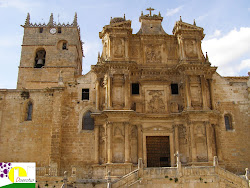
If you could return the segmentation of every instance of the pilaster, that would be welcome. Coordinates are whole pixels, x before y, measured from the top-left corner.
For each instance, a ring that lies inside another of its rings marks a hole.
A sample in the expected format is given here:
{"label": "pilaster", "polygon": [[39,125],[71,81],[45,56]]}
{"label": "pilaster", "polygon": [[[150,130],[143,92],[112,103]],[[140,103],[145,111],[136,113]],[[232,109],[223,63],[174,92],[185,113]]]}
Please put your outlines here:
{"label": "pilaster", "polygon": [[209,122],[204,122],[206,129],[207,146],[208,158],[208,160],[209,162],[213,161],[213,151],[212,147],[211,132],[211,126]]}
{"label": "pilaster", "polygon": [[130,124],[127,122],[124,123],[125,129],[125,163],[129,163],[131,162],[130,159],[131,159],[130,152],[130,141],[129,136]]}
{"label": "pilaster", "polygon": [[108,122],[106,123],[107,133],[107,163],[112,163],[112,123]]}
{"label": "pilaster", "polygon": [[204,77],[204,75],[202,75],[201,77],[200,75],[201,82],[202,96],[203,106],[203,110],[209,110],[207,100],[207,94],[206,96],[207,93],[205,84],[206,80]]}
{"label": "pilaster", "polygon": [[99,164],[99,132],[100,126],[99,125],[95,125],[94,131],[95,139],[95,156],[94,160],[95,164]]}
{"label": "pilaster", "polygon": [[138,159],[142,159],[143,157],[143,152],[142,147],[143,149],[143,145],[142,138],[143,140],[142,133],[142,125],[137,125],[138,133]]}

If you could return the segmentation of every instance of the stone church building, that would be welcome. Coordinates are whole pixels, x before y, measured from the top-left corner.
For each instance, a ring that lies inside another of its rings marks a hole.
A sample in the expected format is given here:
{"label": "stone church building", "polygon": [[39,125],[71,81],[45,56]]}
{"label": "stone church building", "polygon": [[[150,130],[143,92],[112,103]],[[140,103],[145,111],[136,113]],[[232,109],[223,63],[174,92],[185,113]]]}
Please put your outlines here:
{"label": "stone church building", "polygon": [[99,34],[103,48],[96,63],[87,74],[82,75],[82,65],[83,49],[76,14],[72,24],[54,23],[52,14],[47,24],[31,24],[29,13],[23,26],[24,32],[17,85],[17,89],[0,89],[0,161],[13,162],[36,162],[37,187],[74,187],[133,187],[137,188],[150,187],[196,187],[216,188],[237,187],[249,187],[248,172],[250,165],[250,115],[249,111],[250,101],[250,76],[234,77],[223,77],[216,72],[217,67],[211,66],[208,56],[202,52],[201,43],[205,35],[203,29],[195,24],[184,23],[181,18],[175,23],[172,34],[167,34],[162,27],[163,16],[153,13],[151,7],[148,14],[141,13],[139,20],[142,26],[136,34],[132,34],[131,21],[123,17],[112,18]]}

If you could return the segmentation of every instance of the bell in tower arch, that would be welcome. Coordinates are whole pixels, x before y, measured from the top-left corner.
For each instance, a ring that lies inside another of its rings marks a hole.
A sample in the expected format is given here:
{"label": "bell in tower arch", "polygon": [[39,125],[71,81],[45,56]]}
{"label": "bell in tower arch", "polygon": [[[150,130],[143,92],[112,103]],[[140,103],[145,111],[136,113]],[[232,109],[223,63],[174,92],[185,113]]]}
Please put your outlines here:
{"label": "bell in tower arch", "polygon": [[40,68],[44,66],[45,65],[45,61],[46,51],[44,50],[39,50],[38,52],[37,50],[35,61],[35,68]]}

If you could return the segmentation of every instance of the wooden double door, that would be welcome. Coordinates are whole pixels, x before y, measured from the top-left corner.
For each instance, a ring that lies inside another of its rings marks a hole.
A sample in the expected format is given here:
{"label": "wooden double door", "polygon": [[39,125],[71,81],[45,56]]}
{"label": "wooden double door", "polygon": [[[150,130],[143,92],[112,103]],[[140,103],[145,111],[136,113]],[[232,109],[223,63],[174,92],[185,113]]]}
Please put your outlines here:
{"label": "wooden double door", "polygon": [[171,166],[170,155],[170,147],[169,136],[146,136],[146,140],[147,156],[147,167],[169,167]]}

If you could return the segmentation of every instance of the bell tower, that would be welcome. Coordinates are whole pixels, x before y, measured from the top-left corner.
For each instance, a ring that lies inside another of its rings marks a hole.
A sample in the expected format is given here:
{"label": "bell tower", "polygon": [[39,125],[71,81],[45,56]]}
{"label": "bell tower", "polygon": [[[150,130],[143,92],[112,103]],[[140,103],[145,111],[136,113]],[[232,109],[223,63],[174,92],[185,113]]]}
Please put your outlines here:
{"label": "bell tower", "polygon": [[72,24],[56,23],[55,24],[52,13],[48,23],[39,24],[30,22],[30,14],[28,13],[25,23],[22,27],[24,28],[24,33],[22,47],[21,57],[18,76],[17,89],[25,88],[28,89],[41,89],[61,86],[63,82],[73,82],[76,76],[81,75],[82,69],[82,56],[83,58],[82,42],[80,38],[80,29],[77,22],[77,15],[76,13]]}

